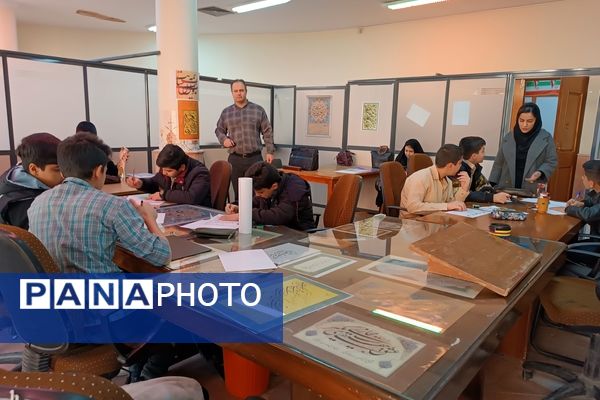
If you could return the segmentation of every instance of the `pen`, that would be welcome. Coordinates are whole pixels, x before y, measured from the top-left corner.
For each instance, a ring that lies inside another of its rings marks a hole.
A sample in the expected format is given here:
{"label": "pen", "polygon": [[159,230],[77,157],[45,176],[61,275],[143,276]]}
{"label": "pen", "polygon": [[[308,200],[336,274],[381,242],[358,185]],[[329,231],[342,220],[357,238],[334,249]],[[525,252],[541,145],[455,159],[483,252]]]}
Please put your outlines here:
{"label": "pen", "polygon": [[582,191],[579,191],[576,193],[575,200],[580,200],[581,192]]}
{"label": "pen", "polygon": [[144,201],[142,200],[141,199],[140,206],[143,206]]}

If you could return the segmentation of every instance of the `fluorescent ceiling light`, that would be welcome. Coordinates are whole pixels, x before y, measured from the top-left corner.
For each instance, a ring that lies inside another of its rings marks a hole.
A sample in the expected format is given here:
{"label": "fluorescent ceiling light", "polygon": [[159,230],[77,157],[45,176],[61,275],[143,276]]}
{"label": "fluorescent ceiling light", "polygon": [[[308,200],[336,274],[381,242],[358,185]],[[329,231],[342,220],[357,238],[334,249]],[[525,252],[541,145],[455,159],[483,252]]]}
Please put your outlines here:
{"label": "fluorescent ceiling light", "polygon": [[259,1],[231,8],[233,12],[240,13],[252,11],[282,4],[289,2],[291,0],[262,0],[264,1]]}
{"label": "fluorescent ceiling light", "polygon": [[157,26],[155,25],[151,25],[147,27],[147,30],[153,32],[157,32]]}
{"label": "fluorescent ceiling light", "polygon": [[384,4],[391,10],[396,10],[406,8],[430,4],[443,2],[447,0],[400,0],[392,2]]}

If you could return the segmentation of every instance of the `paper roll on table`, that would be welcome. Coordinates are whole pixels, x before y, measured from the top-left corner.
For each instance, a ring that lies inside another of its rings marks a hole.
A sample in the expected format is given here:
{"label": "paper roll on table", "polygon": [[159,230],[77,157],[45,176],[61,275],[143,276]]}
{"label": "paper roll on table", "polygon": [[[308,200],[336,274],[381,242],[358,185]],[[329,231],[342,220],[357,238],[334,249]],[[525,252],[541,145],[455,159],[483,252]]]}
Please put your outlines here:
{"label": "paper roll on table", "polygon": [[252,178],[239,178],[238,182],[239,204],[239,234],[251,234],[252,230],[252,203],[253,193]]}

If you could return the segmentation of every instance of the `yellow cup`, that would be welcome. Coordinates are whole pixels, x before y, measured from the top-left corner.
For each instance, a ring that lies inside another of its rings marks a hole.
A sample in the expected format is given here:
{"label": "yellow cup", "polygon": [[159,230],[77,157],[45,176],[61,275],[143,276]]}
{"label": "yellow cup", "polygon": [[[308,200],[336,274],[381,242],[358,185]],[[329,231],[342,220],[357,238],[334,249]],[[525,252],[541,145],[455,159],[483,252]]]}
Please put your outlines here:
{"label": "yellow cup", "polygon": [[543,214],[547,213],[550,199],[548,198],[550,197],[543,196],[539,196],[537,200],[537,212]]}

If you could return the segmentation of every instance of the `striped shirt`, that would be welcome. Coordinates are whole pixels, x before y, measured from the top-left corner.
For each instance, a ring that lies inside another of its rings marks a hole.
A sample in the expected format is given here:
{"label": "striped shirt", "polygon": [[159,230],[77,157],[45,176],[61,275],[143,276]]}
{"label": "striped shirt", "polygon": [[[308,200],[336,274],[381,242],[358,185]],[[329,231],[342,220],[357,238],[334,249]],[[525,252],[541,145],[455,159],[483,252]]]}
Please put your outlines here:
{"label": "striped shirt", "polygon": [[262,132],[263,139],[267,149],[267,153],[273,154],[275,149],[274,146],[272,128],[265,111],[261,106],[251,102],[247,102],[245,106],[241,108],[234,104],[225,108],[222,112],[217,124],[215,133],[220,143],[223,144],[226,138],[230,138],[235,143],[234,147],[228,149],[229,153],[245,154],[252,153],[262,150],[262,145],[260,136]]}
{"label": "striped shirt", "polygon": [[98,190],[82,179],[68,177],[63,183],[39,195],[34,201],[28,211],[30,230],[46,247],[63,272],[81,272],[98,273],[121,272],[118,266],[112,261],[117,243],[137,256],[155,265],[166,265],[170,260],[170,248],[167,240],[151,233],[146,227],[142,218],[126,198],[110,195]]}

